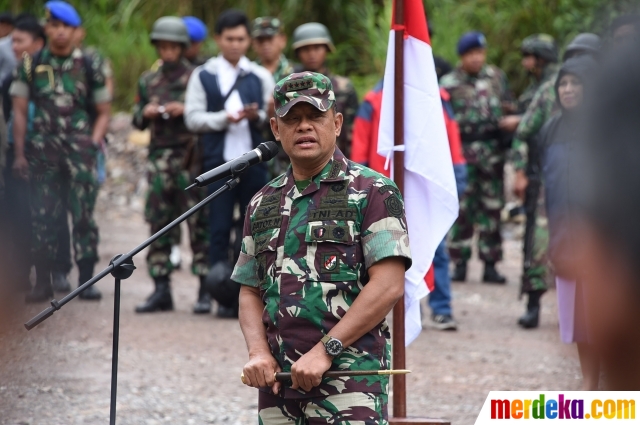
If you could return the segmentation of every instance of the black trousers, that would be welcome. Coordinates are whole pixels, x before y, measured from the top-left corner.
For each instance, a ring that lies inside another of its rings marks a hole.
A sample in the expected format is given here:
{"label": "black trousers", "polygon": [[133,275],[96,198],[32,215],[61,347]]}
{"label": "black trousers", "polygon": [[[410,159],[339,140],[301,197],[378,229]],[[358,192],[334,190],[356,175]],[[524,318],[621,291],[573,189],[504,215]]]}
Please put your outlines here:
{"label": "black trousers", "polygon": [[[6,167],[4,171],[5,190],[2,208],[3,216],[3,245],[9,247],[6,260],[8,267],[2,269],[9,270],[10,279],[20,286],[28,282],[30,270],[32,263],[30,238],[32,230],[31,220],[30,191],[30,182],[14,177],[12,170],[15,157],[12,145],[7,151]],[[58,224],[58,239],[59,247],[53,270],[67,274],[71,269],[70,231],[66,213]]]}
{"label": "black trousers", "polygon": [[[231,255],[230,236],[234,225],[233,216],[234,206],[239,203],[241,215],[239,224],[240,228],[239,237],[242,238],[242,227],[247,207],[251,199],[267,182],[267,167],[263,164],[259,164],[248,169],[240,178],[240,182],[233,190],[224,192],[217,198],[209,204],[210,232],[210,249],[209,254],[211,266],[220,261],[230,261],[235,264],[237,253]],[[228,179],[224,179],[208,186],[208,193],[210,194],[222,187]]]}

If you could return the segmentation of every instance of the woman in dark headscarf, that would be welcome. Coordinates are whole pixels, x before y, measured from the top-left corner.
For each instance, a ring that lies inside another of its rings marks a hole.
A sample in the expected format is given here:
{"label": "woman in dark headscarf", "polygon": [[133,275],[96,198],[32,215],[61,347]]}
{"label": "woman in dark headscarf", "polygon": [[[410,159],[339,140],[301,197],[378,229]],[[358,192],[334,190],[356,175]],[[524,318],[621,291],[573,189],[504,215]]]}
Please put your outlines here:
{"label": "woman in dark headscarf", "polygon": [[583,377],[583,390],[594,390],[598,389],[599,371],[599,363],[589,343],[584,306],[584,291],[582,285],[576,281],[572,240],[569,218],[570,191],[569,180],[574,148],[585,139],[581,120],[585,94],[588,90],[589,75],[594,72],[596,64],[590,57],[583,56],[569,59],[561,68],[556,83],[556,95],[561,110],[547,122],[541,131],[539,140],[540,146],[542,171],[545,184],[545,197],[549,229],[549,256],[556,272],[556,280],[561,340],[566,343],[577,343]]}

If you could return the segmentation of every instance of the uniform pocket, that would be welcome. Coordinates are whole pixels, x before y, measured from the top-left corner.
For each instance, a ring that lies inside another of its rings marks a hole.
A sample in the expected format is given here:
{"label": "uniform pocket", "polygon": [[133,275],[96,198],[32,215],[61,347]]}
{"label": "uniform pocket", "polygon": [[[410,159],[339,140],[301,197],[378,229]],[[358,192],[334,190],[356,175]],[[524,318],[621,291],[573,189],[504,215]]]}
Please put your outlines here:
{"label": "uniform pocket", "polygon": [[280,229],[270,229],[259,233],[254,236],[256,265],[257,264],[256,274],[260,283],[261,288],[274,282],[275,274],[277,251],[277,246]]}
{"label": "uniform pocket", "polygon": [[304,241],[307,242],[307,264],[309,268],[309,281],[315,281],[333,282],[357,280],[360,267],[357,257],[357,237],[353,221],[318,221],[308,223]]}

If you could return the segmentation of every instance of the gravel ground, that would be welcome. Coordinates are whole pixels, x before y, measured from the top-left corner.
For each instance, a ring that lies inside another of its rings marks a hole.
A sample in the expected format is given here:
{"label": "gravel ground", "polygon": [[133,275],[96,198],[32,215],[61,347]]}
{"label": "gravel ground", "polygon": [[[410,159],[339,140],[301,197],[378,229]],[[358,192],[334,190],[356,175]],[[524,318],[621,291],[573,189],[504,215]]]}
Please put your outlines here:
{"label": "gravel ground", "polygon": [[[524,308],[524,301],[517,301],[521,243],[510,236],[519,232],[506,231],[505,260],[499,267],[510,278],[506,287],[480,284],[481,264],[476,261],[471,264],[468,283],[453,283],[454,313],[460,324],[460,331],[445,333],[426,329],[407,350],[407,367],[414,371],[407,379],[409,415],[447,418],[457,425],[473,424],[489,391],[494,390],[577,390],[580,386],[576,348],[560,343],[554,290],[545,295],[540,329],[524,332],[514,323]],[[240,384],[239,376],[247,355],[237,320],[219,319],[212,315],[196,316],[191,313],[191,305],[195,300],[198,281],[183,269],[172,276],[176,311],[149,315],[135,315],[134,306],[146,297],[152,288],[142,253],[134,259],[139,268],[130,279],[123,282],[118,397],[118,423],[135,425],[170,424],[256,424],[257,392]],[[107,278],[97,284],[105,298],[97,303],[74,300],[30,333],[21,324],[45,308],[46,304],[25,307],[19,299],[0,309],[0,424],[15,425],[103,424],[108,422],[114,282]],[[107,188],[98,203],[96,216],[101,230],[99,271],[114,255],[127,251],[147,237],[148,228],[142,217],[139,199],[124,201],[113,207],[114,192]],[[190,263],[189,248],[183,241],[183,264]],[[74,284],[77,278],[75,269],[70,276]],[[127,156],[135,157],[135,153],[123,149]],[[140,183],[131,186],[140,193]]]}

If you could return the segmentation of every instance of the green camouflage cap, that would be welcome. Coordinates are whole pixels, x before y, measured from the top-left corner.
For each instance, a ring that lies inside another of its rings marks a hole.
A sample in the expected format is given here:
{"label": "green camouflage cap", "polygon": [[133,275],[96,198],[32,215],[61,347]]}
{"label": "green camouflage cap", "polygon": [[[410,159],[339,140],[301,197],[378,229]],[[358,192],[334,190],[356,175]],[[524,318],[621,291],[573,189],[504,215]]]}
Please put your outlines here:
{"label": "green camouflage cap", "polygon": [[332,84],[329,78],[322,74],[311,72],[292,73],[278,82],[274,90],[274,97],[276,114],[280,117],[284,117],[293,106],[300,102],[306,102],[311,104],[321,111],[325,112],[332,108],[335,103],[335,96]]}
{"label": "green camouflage cap", "polygon": [[258,17],[253,21],[251,34],[253,38],[262,37],[270,37],[276,35],[282,31],[282,23],[279,18],[267,16],[265,17]]}

